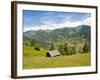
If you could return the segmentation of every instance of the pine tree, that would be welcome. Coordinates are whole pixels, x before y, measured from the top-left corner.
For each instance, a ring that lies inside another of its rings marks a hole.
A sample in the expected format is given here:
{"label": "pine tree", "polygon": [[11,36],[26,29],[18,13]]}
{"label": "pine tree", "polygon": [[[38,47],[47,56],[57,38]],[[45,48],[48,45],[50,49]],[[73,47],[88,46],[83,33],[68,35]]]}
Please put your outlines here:
{"label": "pine tree", "polygon": [[89,52],[89,47],[87,43],[85,41],[83,48],[83,52],[85,53]]}
{"label": "pine tree", "polygon": [[38,41],[34,39],[32,39],[31,44],[31,46],[35,48],[39,48],[40,47]]}
{"label": "pine tree", "polygon": [[61,45],[58,47],[58,51],[63,55],[65,55],[64,47],[65,46]]}
{"label": "pine tree", "polygon": [[72,48],[72,54],[76,54],[76,47],[74,45]]}
{"label": "pine tree", "polygon": [[55,43],[51,43],[49,50],[55,50],[56,48],[54,44]]}
{"label": "pine tree", "polygon": [[76,54],[76,47],[73,45],[71,45],[68,49],[68,55]]}
{"label": "pine tree", "polygon": [[23,45],[24,44],[26,46],[30,46],[30,42],[28,41],[24,41]]}
{"label": "pine tree", "polygon": [[66,42],[64,45],[64,51],[65,55],[66,55],[70,54],[68,52],[68,44]]}

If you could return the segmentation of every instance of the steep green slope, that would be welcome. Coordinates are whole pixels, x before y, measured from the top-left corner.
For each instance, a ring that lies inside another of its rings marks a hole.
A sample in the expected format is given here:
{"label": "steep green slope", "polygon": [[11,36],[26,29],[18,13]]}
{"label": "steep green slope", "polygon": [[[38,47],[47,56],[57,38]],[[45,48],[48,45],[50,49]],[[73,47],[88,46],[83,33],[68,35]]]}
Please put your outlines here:
{"label": "steep green slope", "polygon": [[35,56],[45,56],[47,52],[48,51],[42,48],[40,48],[40,51],[35,50],[34,47],[24,46],[23,49],[23,55],[26,56],[32,56],[30,57]]}

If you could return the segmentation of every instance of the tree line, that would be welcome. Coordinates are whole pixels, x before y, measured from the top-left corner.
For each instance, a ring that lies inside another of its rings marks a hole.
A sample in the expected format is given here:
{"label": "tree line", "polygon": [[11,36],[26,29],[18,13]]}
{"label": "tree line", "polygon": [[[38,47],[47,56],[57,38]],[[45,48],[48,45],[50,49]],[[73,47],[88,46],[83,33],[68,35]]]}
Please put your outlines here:
{"label": "tree line", "polygon": [[50,46],[49,50],[53,50],[58,49],[58,50],[61,54],[62,55],[70,55],[78,53],[86,53],[90,51],[90,47],[88,43],[84,42],[83,46],[79,48],[78,49],[76,45],[70,45],[67,43],[62,44],[57,47],[56,47],[54,43],[51,43]]}
{"label": "tree line", "polygon": [[[82,45],[81,43],[82,46],[80,46],[76,47],[78,46],[72,43],[72,45],[69,41],[69,43],[64,43],[59,45],[55,45],[55,42],[49,43],[49,44],[48,50],[52,51],[50,50],[55,50],[55,49],[59,51],[61,54],[62,55],[70,55],[78,53],[86,53],[90,51],[90,44],[89,43],[85,41]],[[40,46],[39,42],[35,39],[30,40],[32,41],[24,41],[24,45],[34,47],[34,49],[39,50],[40,50]]]}

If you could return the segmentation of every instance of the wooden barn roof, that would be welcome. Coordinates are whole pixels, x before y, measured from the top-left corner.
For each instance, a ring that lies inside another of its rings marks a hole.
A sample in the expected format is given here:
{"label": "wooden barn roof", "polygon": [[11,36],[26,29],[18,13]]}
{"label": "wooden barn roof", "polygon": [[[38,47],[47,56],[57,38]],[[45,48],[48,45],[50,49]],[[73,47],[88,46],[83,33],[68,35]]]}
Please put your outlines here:
{"label": "wooden barn roof", "polygon": [[60,52],[57,50],[51,50],[53,51],[48,51],[48,52],[52,58],[54,56],[60,55]]}

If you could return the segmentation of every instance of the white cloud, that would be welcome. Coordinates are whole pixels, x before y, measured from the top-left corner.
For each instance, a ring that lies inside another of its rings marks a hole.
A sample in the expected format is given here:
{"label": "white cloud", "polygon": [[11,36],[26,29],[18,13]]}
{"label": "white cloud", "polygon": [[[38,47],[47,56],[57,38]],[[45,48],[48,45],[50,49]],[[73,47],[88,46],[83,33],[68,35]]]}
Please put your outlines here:
{"label": "white cloud", "polygon": [[87,17],[87,18],[83,20],[83,24],[86,25],[91,25],[91,17]]}
{"label": "white cloud", "polygon": [[[80,21],[72,21],[74,22],[70,21],[69,17],[65,22],[57,24],[52,24],[48,23],[50,24],[45,24],[41,26],[37,26],[29,27],[28,29],[28,27],[24,29],[24,32],[31,30],[41,30],[39,29],[44,30],[51,29],[51,30],[59,28],[70,27],[75,27],[81,25],[91,25],[91,18],[89,17],[85,18],[84,20]],[[69,19],[69,20],[68,21],[68,19]],[[46,21],[46,23],[47,23],[47,22]]]}

